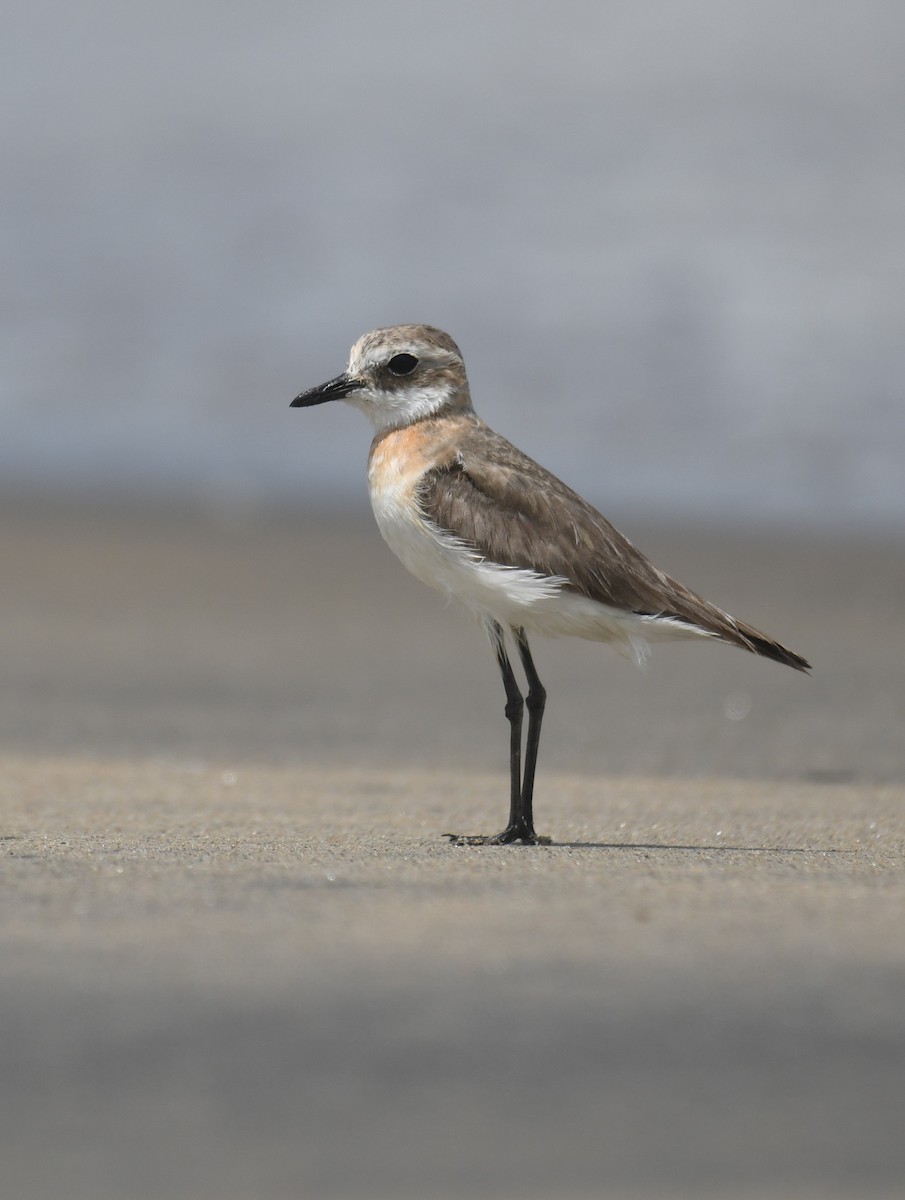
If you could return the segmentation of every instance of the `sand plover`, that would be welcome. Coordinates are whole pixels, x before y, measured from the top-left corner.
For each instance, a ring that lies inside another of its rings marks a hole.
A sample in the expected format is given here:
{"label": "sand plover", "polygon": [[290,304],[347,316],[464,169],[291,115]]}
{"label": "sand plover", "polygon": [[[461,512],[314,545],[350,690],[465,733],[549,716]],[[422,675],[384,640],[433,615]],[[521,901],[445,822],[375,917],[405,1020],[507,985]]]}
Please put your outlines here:
{"label": "sand plover", "polygon": [[[461,844],[541,843],[533,821],[534,776],[546,694],[532,660],[526,632],[607,642],[643,663],[651,640],[711,637],[806,672],[807,660],[718,608],[657,569],[589,503],[495,432],[474,412],[462,355],[448,334],[426,325],[401,325],[366,333],[352,348],[347,370],[330,381],[299,394],[291,406],[304,408],[340,398],[363,410],[376,429],[369,456],[369,488],[374,514],[383,537],[405,566],[422,581],[456,598],[482,620],[502,675],[510,733],[510,811],[506,828],[495,836],[446,835]],[[506,650],[506,632],[513,638],[527,678],[527,696],[522,696]],[[522,763],[522,715],[527,706],[528,727]]]}

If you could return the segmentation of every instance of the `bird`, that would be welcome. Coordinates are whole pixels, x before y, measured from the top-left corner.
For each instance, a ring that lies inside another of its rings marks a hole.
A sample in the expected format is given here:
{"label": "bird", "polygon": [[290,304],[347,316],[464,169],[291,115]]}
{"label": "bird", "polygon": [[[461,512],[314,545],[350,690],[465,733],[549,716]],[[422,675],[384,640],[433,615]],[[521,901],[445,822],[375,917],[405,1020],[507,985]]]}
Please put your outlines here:
{"label": "bird", "polygon": [[[401,324],[366,332],[353,346],[344,372],[295,396],[290,407],[309,407],[340,399],[363,411],[375,427],[367,465],[370,499],[380,533],[410,573],[462,603],[484,626],[502,678],[509,731],[509,815],[505,828],[495,835],[445,835],[456,845],[550,844],[551,838],[535,833],[534,783],[546,694],[529,649],[528,634],[572,636],[610,644],[642,665],[654,640],[709,639],[733,645],[806,673],[808,661],[752,626],[734,618],[657,568],[590,503],[496,432],[474,411],[462,353],[450,335],[431,325]],[[523,697],[508,653],[507,638],[517,651],[528,686]],[[522,754],[523,711],[527,709],[527,731]]]}

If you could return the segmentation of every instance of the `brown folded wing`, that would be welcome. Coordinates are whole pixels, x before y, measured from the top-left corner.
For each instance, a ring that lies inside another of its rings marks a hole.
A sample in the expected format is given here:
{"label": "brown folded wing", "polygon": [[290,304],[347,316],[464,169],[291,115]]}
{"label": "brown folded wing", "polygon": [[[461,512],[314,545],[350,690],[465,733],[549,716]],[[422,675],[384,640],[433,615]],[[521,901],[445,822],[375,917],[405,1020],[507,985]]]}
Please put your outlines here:
{"label": "brown folded wing", "polygon": [[739,622],[659,570],[587,502],[558,479],[478,421],[471,432],[458,441],[456,457],[446,465],[428,472],[417,489],[422,512],[437,526],[464,541],[486,560],[565,579],[565,586],[604,605],[641,614],[667,617],[701,628],[726,641],[802,670],[807,669],[806,661],[754,629]]}

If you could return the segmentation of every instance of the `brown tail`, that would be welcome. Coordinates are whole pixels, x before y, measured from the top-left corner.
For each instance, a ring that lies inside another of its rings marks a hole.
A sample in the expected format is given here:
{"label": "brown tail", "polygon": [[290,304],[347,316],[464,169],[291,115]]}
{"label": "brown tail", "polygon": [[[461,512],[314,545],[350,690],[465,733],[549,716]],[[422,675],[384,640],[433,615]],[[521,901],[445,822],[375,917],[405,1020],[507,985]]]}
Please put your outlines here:
{"label": "brown tail", "polygon": [[800,671],[807,672],[811,670],[811,665],[806,659],[773,640],[761,634],[757,631],[737,622],[738,639],[731,639],[734,643],[748,649],[756,654],[784,664]]}
{"label": "brown tail", "polygon": [[723,641],[804,672],[810,671],[811,665],[807,660],[756,629],[736,619],[710,602],[668,577],[663,577],[673,592],[672,599],[675,603],[666,614],[710,632]]}

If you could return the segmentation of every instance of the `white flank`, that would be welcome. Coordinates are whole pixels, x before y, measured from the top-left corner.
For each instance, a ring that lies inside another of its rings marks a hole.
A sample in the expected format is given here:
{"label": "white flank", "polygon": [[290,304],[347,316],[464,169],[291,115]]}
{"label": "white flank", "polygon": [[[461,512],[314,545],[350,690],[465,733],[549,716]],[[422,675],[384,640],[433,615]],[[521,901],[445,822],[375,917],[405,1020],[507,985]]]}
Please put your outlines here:
{"label": "white flank", "polygon": [[714,636],[707,631],[668,617],[638,614],[608,606],[563,588],[567,581],[561,576],[546,576],[532,570],[501,565],[486,560],[470,546],[425,519],[413,503],[409,482],[400,479],[394,484],[372,473],[369,481],[372,506],[382,537],[410,572],[425,583],[453,597],[481,619],[491,618],[504,626],[520,627],[548,636],[573,636],[614,644],[619,651],[643,665],[649,655],[648,641]]}

